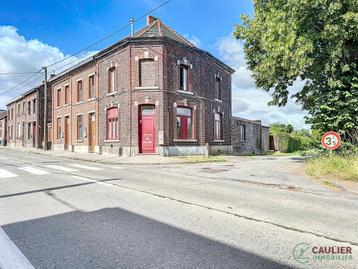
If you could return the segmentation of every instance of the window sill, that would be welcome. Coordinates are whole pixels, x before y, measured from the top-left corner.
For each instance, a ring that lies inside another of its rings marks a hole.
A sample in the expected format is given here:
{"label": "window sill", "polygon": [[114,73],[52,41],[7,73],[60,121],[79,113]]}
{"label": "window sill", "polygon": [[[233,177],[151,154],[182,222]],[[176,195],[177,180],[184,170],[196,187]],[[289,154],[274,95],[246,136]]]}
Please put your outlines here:
{"label": "window sill", "polygon": [[194,95],[194,93],[189,91],[178,90],[177,92],[186,94],[190,95]]}
{"label": "window sill", "polygon": [[76,103],[76,105],[84,103],[82,102],[84,101],[80,101]]}
{"label": "window sill", "polygon": [[155,89],[159,89],[159,86],[148,86],[144,87],[141,86],[133,88],[136,90],[148,90]]}
{"label": "window sill", "polygon": [[76,140],[77,143],[82,143],[84,141],[82,140]]}
{"label": "window sill", "polygon": [[225,140],[215,140],[212,142],[225,142]]}
{"label": "window sill", "polygon": [[63,106],[57,106],[56,109],[58,109],[62,107]]}
{"label": "window sill", "polygon": [[172,141],[177,142],[197,142],[197,139],[175,139]]}
{"label": "window sill", "polygon": [[69,106],[69,104],[65,104],[65,105],[62,106],[65,107]]}
{"label": "window sill", "polygon": [[91,98],[87,100],[88,102],[91,101],[95,100],[95,98]]}
{"label": "window sill", "polygon": [[105,143],[117,143],[121,141],[118,140],[104,140]]}
{"label": "window sill", "polygon": [[245,143],[247,143],[247,140],[240,140],[240,142]]}
{"label": "window sill", "polygon": [[118,93],[116,90],[115,92],[107,93],[106,96],[113,96]]}
{"label": "window sill", "polygon": [[220,102],[222,103],[223,101],[219,99],[216,99],[215,97],[215,101]]}

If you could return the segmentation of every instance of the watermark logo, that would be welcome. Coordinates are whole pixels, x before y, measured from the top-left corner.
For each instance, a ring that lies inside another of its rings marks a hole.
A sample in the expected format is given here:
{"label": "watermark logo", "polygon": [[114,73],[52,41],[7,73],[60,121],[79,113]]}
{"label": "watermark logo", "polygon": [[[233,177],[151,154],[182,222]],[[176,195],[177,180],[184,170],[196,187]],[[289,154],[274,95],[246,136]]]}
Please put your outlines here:
{"label": "watermark logo", "polygon": [[306,243],[301,243],[297,245],[296,246],[293,251],[293,256],[294,258],[298,263],[305,264],[309,262],[311,258],[310,255],[310,245]]}
{"label": "watermark logo", "polygon": [[300,243],[294,247],[293,252],[293,256],[295,261],[301,264],[306,264],[311,261],[315,262],[332,261],[340,262],[349,261],[353,259],[352,246],[323,246],[311,245],[307,243]]}

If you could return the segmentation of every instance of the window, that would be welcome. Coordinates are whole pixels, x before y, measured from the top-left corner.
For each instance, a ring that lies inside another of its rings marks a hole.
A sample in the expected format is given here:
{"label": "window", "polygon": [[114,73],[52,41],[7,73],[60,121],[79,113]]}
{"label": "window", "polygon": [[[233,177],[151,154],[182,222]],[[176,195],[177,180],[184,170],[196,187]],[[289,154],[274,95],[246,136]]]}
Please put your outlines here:
{"label": "window", "polygon": [[215,94],[216,94],[215,98],[219,100],[222,100],[222,79],[220,77],[216,77],[215,80]]}
{"label": "window", "polygon": [[17,116],[18,115],[22,114],[21,113],[21,104],[18,104]]}
{"label": "window", "polygon": [[57,128],[56,139],[59,140],[62,138],[62,131],[61,122],[61,118],[57,118]]}
{"label": "window", "polygon": [[82,80],[78,81],[77,82],[77,102],[82,102],[83,100],[83,85]]}
{"label": "window", "polygon": [[64,88],[65,102],[64,104],[66,105],[69,104],[69,85],[66,85]]}
{"label": "window", "polygon": [[31,123],[28,123],[27,134],[28,135],[27,138],[29,141],[31,138]]}
{"label": "window", "polygon": [[61,89],[58,89],[57,92],[57,107],[60,107],[61,105]]}
{"label": "window", "polygon": [[221,140],[223,139],[222,130],[222,114],[220,113],[215,113],[214,118],[214,140]]}
{"label": "window", "polygon": [[141,59],[139,63],[139,86],[142,87],[149,87],[156,86],[156,80],[157,76],[156,65],[154,59]]}
{"label": "window", "polygon": [[85,135],[84,134],[84,128],[83,119],[83,115],[77,115],[77,140],[83,140]]}
{"label": "window", "polygon": [[17,130],[17,138],[20,138],[21,136],[21,125],[22,124],[18,123]]}
{"label": "window", "polygon": [[31,101],[29,101],[27,105],[28,115],[32,114],[31,113]]}
{"label": "window", "polygon": [[33,102],[33,113],[36,113],[36,99],[34,99]]}
{"label": "window", "polygon": [[181,107],[177,107],[177,138],[180,139],[192,139],[192,110],[191,108]]}
{"label": "window", "polygon": [[107,140],[118,140],[118,108],[111,108],[107,110]]}
{"label": "window", "polygon": [[89,78],[89,90],[88,94],[90,100],[91,99],[95,97],[95,79],[94,75],[91,75]]}
{"label": "window", "polygon": [[110,68],[112,69],[109,69],[108,79],[109,85],[108,93],[114,93],[115,91],[115,68]]}
{"label": "window", "polygon": [[22,107],[22,114],[25,114],[25,102],[23,102]]}
{"label": "window", "polygon": [[246,141],[246,125],[240,124],[240,140],[245,141]]}
{"label": "window", "polygon": [[189,70],[188,66],[182,65],[180,67],[180,90],[184,91],[188,91],[189,90],[188,83],[188,70]]}

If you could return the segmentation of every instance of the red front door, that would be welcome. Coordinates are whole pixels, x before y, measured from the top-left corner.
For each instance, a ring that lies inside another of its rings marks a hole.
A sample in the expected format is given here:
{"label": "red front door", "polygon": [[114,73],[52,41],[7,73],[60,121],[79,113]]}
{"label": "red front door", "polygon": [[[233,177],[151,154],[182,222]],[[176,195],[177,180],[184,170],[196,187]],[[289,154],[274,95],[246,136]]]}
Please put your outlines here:
{"label": "red front door", "polygon": [[142,106],[141,108],[140,106],[139,127],[139,152],[142,153],[155,153],[155,107],[153,106]]}

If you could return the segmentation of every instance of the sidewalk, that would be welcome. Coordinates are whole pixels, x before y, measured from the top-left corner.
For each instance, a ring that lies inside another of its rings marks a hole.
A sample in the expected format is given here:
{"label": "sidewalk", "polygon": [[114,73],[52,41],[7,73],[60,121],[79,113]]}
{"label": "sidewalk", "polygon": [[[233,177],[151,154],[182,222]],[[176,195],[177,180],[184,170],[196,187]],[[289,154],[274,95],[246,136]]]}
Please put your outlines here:
{"label": "sidewalk", "polygon": [[172,157],[164,157],[157,155],[140,155],[132,157],[124,157],[112,155],[102,155],[94,153],[78,153],[67,151],[55,151],[51,150],[45,151],[40,149],[28,148],[20,148],[0,147],[0,149],[12,151],[23,152],[46,155],[63,158],[86,161],[95,162],[105,164],[115,164],[138,165],[153,165],[170,164],[174,164],[193,163],[213,161],[209,158],[202,156],[193,156],[193,160],[189,157],[187,158],[174,156]]}

